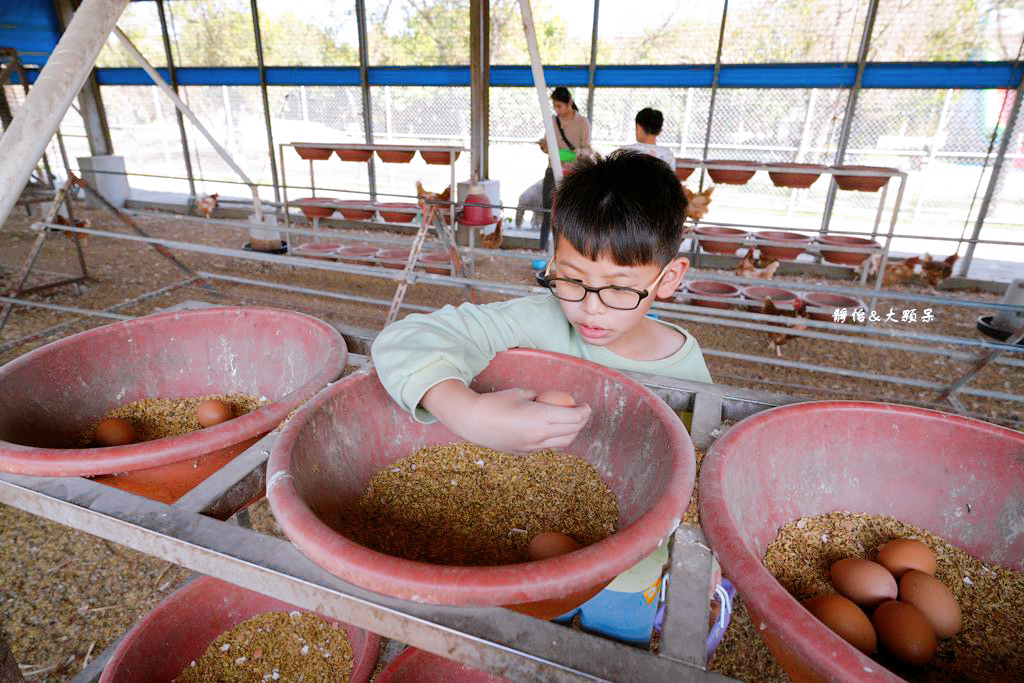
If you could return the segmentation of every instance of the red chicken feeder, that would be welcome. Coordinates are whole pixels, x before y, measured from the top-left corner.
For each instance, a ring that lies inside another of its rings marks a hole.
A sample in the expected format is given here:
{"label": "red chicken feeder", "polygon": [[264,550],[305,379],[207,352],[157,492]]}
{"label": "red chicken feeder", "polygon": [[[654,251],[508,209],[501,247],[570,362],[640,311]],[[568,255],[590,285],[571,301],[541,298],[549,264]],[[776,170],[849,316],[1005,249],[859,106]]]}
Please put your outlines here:
{"label": "red chicken feeder", "polygon": [[703,163],[700,160],[687,158],[677,158],[675,161],[675,171],[677,178],[681,181],[685,181],[694,171],[698,167]]}
{"label": "red chicken feeder", "polygon": [[453,156],[447,151],[440,151],[420,150],[421,157],[427,164],[436,165],[448,165],[459,157],[462,152],[455,151]]}
{"label": "red chicken feeder", "polygon": [[361,149],[341,148],[335,150],[338,156],[342,161],[357,162],[366,162],[371,158],[373,151],[369,149]]}
{"label": "red chicken feeder", "polygon": [[[803,234],[785,231],[757,231],[755,235],[755,244],[763,258],[781,260],[790,260],[795,259],[806,250],[810,243],[810,238]],[[765,242],[785,243],[784,245],[774,244],[766,244]]]}
{"label": "red chicken feeder", "polygon": [[[709,253],[732,255],[741,247],[744,239],[749,233],[743,229],[711,226],[698,226],[695,230],[698,235],[698,239],[702,248]],[[733,239],[730,241],[715,240],[711,237],[726,237]]]}
{"label": "red chicken feeder", "polygon": [[[859,265],[870,256],[870,252],[880,250],[881,246],[876,240],[840,235],[826,235],[818,237],[819,247],[824,260],[832,263],[855,266]],[[861,252],[829,250],[827,246],[854,248],[866,249]]]}
{"label": "red chicken feeder", "polygon": [[768,172],[770,178],[775,186],[802,189],[809,188],[820,176],[822,172],[827,171],[827,167],[818,165],[795,163],[783,163],[781,164],[771,164],[783,170],[773,170]]}
{"label": "red chicken feeder", "polygon": [[335,260],[337,257],[337,253],[341,246],[339,243],[307,243],[297,247],[292,253],[295,255],[324,260]]}
{"label": "red chicken feeder", "polygon": [[[843,190],[851,190],[869,192],[877,191],[887,184],[892,176],[887,174],[895,173],[897,169],[886,167],[851,165],[842,165],[834,168],[833,173],[837,186]],[[854,175],[842,172],[844,171],[871,172],[880,172],[886,175]]]}
{"label": "red chicken feeder", "polygon": [[[198,661],[209,645],[222,634],[250,618],[263,613],[305,611],[275,599],[211,577],[201,577],[172,593],[141,619],[128,633],[115,650],[100,679],[100,683],[136,683],[142,681],[173,681],[194,661]],[[324,619],[329,623],[344,630],[352,647],[353,663],[350,683],[367,683],[374,672],[380,649],[380,640],[377,635],[333,619]]]}
{"label": "red chicken feeder", "polygon": [[329,159],[333,151],[331,148],[310,146],[295,146],[295,149],[300,158],[307,160],[324,160]]}
{"label": "red chicken feeder", "polygon": [[743,288],[742,293],[744,298],[764,304],[767,298],[771,298],[773,304],[785,308],[791,307],[799,297],[795,292],[779,287],[763,285],[755,285]]}
{"label": "red chicken feeder", "polygon": [[419,260],[419,265],[425,269],[427,273],[443,275],[451,275],[452,271],[452,260],[450,254],[443,252],[436,252],[432,253],[424,253]]}
{"label": "red chicken feeder", "polygon": [[1024,537],[1019,524],[1024,503],[1024,434],[969,418],[914,407],[868,402],[823,401],[783,406],[761,412],[738,423],[716,441],[703,462],[699,488],[700,514],[704,531],[723,568],[747,604],[753,623],[781,665],[794,680],[835,681],[902,681],[828,629],[798,603],[761,563],[766,549],[781,526],[801,518],[842,510],[890,516],[939,535],[985,562],[1024,570]]}
{"label": "red chicken feeder", "polygon": [[694,305],[722,309],[728,309],[739,303],[740,288],[728,283],[716,281],[708,280],[704,281],[689,281],[684,284],[690,299]]}
{"label": "red chicken feeder", "polygon": [[338,259],[345,263],[361,265],[371,265],[375,262],[375,258],[380,250],[378,247],[363,245],[354,245],[356,246],[345,247],[338,250]]}
{"label": "red chicken feeder", "polygon": [[687,507],[694,483],[695,459],[692,442],[677,415],[650,391],[616,371],[577,358],[535,350],[517,349],[499,353],[471,385],[480,393],[520,387],[541,391],[557,386],[593,408],[593,417],[567,450],[592,464],[619,500],[618,531],[610,537],[567,554],[539,561],[500,566],[444,566],[392,557],[355,543],[328,525],[362,496],[373,474],[424,446],[463,441],[440,424],[418,423],[385,392],[372,366],[356,372],[313,397],[288,423],[272,451],[267,470],[267,491],[272,510],[283,531],[311,561],[345,580],[377,593],[428,604],[475,606],[503,606],[544,619],[562,614],[587,600],[613,578],[647,556],[673,532]]}
{"label": "red chicken feeder", "polygon": [[307,219],[330,217],[337,208],[337,201],[329,198],[315,197],[296,199],[295,203],[300,209]]}
{"label": "red chicken feeder", "polygon": [[460,663],[416,648],[408,647],[382,670],[375,683],[510,683],[510,680],[501,676],[467,666]]}
{"label": "red chicken feeder", "polygon": [[397,269],[404,269],[408,261],[410,253],[409,249],[398,248],[394,249],[381,250],[377,255],[376,259],[380,265],[386,268]]}
{"label": "red chicken feeder", "polygon": [[807,305],[807,312],[810,319],[830,322],[834,320],[834,310],[846,308],[848,313],[846,320],[852,322],[852,316],[848,315],[857,309],[865,309],[865,305],[858,299],[843,295],[825,292],[808,292],[804,294],[803,299]]}
{"label": "red chicken feeder", "polygon": [[415,154],[415,150],[404,150],[382,149],[377,149],[376,152],[381,161],[389,163],[409,163]]}
{"label": "red chicken feeder", "polygon": [[392,223],[408,223],[413,221],[420,210],[419,205],[415,203],[383,203],[378,205],[379,212],[384,221]]}
{"label": "red chicken feeder", "polygon": [[744,167],[753,167],[749,170],[743,169],[739,170],[733,169],[721,169],[707,168],[708,174],[715,183],[724,184],[742,185],[749,181],[755,174],[758,169],[761,165],[759,162],[731,160],[708,160],[707,164],[725,164]]}
{"label": "red chicken feeder", "polygon": [[[67,337],[25,354],[0,368],[0,471],[31,476],[85,476],[162,502],[173,502],[279,424],[299,404],[342,374],[348,354],[341,335],[332,326],[304,314],[269,308],[217,307],[201,310],[165,313],[111,324]],[[272,402],[252,412],[215,426],[178,436],[115,447],[70,448],[66,446],[110,409],[146,398],[198,396],[233,392],[268,397]]]}
{"label": "red chicken feeder", "polygon": [[376,205],[370,202],[363,200],[337,200],[338,209],[346,220],[368,220],[372,219],[376,210]]}

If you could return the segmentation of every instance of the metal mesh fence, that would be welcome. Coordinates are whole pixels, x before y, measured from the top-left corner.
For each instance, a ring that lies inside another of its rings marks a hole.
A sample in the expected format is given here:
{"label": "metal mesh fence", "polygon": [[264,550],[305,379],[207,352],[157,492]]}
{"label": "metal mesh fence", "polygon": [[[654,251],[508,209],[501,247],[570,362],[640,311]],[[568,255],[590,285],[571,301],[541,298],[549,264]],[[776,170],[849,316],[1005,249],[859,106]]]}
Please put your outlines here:
{"label": "metal mesh fence", "polygon": [[784,2],[776,0],[764,0],[760,2],[736,3],[729,7],[723,40],[722,61],[727,64],[801,62],[855,61],[863,31],[867,7],[865,0],[819,0],[804,2]]}
{"label": "metal mesh fence", "polygon": [[[166,54],[162,39],[157,4],[154,2],[129,2],[118,20],[118,26],[131,40],[134,45],[154,67],[167,67]],[[136,63],[124,49],[120,40],[111,34],[97,58],[97,67],[135,67]]]}

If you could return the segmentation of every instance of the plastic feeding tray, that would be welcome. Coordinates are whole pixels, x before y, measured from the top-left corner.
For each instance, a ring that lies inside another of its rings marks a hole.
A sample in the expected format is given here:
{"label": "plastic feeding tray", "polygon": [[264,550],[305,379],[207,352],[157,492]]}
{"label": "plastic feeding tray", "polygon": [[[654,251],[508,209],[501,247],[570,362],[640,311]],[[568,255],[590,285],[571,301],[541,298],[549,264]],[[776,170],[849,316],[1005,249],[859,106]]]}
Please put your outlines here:
{"label": "plastic feeding tray", "polygon": [[[818,237],[819,248],[825,261],[832,263],[857,266],[869,257],[871,253],[881,250],[881,246],[876,240],[840,235],[827,235]],[[862,249],[864,251],[849,251],[829,250],[829,246],[833,247],[856,248]]]}
{"label": "plastic feeding tray", "polygon": [[694,305],[714,308],[725,309],[731,308],[739,303],[740,289],[729,283],[707,280],[700,281],[688,281],[685,285],[685,289]]}
{"label": "plastic feeding tray", "polygon": [[337,257],[337,253],[341,245],[338,243],[323,243],[311,242],[299,246],[294,249],[293,254],[301,256],[323,260],[335,260]]}
{"label": "plastic feeding tray", "polygon": [[771,164],[781,170],[772,170],[767,173],[775,186],[802,189],[810,187],[827,168],[817,165],[794,163],[784,163],[780,164]]}
{"label": "plastic feeding tray", "polygon": [[[702,248],[709,253],[730,255],[734,254],[741,247],[748,232],[744,230],[736,228],[709,226],[699,226],[694,230],[698,235],[698,239]],[[711,239],[716,237],[720,238],[726,237],[731,239],[728,241]]]}
{"label": "plastic feeding tray", "polygon": [[[872,192],[877,191],[883,187],[897,170],[893,168],[856,165],[842,165],[834,168],[833,173],[837,185],[840,189]],[[878,172],[878,175],[854,175],[843,171],[868,172]]]}
{"label": "plastic feeding tray", "polygon": [[461,152],[455,151],[453,155],[448,151],[432,150],[420,150],[421,157],[427,164],[436,165],[448,165],[453,160],[459,157]]}
{"label": "plastic feeding tray", "polygon": [[337,200],[338,209],[346,220],[368,220],[372,219],[376,210],[376,206],[372,202],[368,202],[364,200]]}
{"label": "plastic feeding tray", "polygon": [[298,199],[295,202],[307,219],[330,217],[337,208],[337,201],[327,198],[310,197]]}
{"label": "plastic feeding tray", "polygon": [[[329,324],[302,314],[270,308],[216,307],[202,310],[166,313],[115,323],[70,336],[23,355],[0,368],[0,471],[33,476],[86,476],[164,502],[173,502],[273,428],[304,400],[341,375],[348,356],[342,336]],[[111,409],[147,398],[175,398],[235,392],[267,397],[272,401],[255,411],[209,428],[178,436],[114,447],[70,448],[66,445]]]}
{"label": "plastic feeding tray", "polygon": [[342,161],[359,162],[365,162],[369,160],[374,152],[370,149],[362,149],[340,148],[335,150],[338,156]]}
{"label": "plastic feeding tray", "polygon": [[847,309],[846,321],[852,322],[853,318],[849,314],[858,309],[865,309],[864,303],[855,298],[839,294],[824,292],[808,292],[804,294],[803,299],[807,305],[807,312],[809,317],[814,320],[833,322],[835,309]]}
{"label": "plastic feeding tray", "polygon": [[344,247],[338,250],[337,257],[341,262],[360,265],[370,265],[374,264],[376,255],[381,251],[378,247],[366,245],[352,245],[354,246]]}
{"label": "plastic feeding tray", "polygon": [[419,205],[415,203],[408,203],[395,202],[391,203],[383,203],[379,205],[379,213],[384,221],[392,223],[408,223],[413,221],[419,212]]}
{"label": "plastic feeding tray", "polygon": [[347,581],[382,594],[428,604],[490,606],[501,605],[542,618],[553,618],[581,604],[616,576],[650,554],[678,525],[692,492],[695,467],[693,444],[677,415],[660,399],[636,382],[612,370],[576,358],[532,350],[518,349],[499,353],[471,385],[478,391],[487,392],[519,387],[543,391],[557,386],[593,408],[593,417],[567,450],[592,464],[619,500],[618,532],[594,544],[560,556],[539,561],[499,566],[444,566],[393,557],[360,545],[337,532],[324,520],[334,520],[360,498],[375,472],[427,445],[463,441],[440,424],[422,424],[398,406],[383,389],[372,367],[353,373],[315,396],[289,421],[272,450],[267,471],[267,492],[273,512],[284,533],[310,560]]}
{"label": "plastic feeding tray", "polygon": [[[305,611],[275,599],[211,577],[201,577],[172,593],[141,619],[128,633],[115,650],[100,679],[100,683],[134,683],[144,681],[173,681],[194,661],[199,660],[207,647],[223,633],[232,629],[251,617],[268,612],[284,612]],[[364,683],[370,680],[377,662],[380,640],[377,635],[332,619],[324,619],[329,623],[344,630],[353,649],[351,683]]]}
{"label": "plastic feeding tray", "polygon": [[776,231],[765,230],[754,233],[754,243],[763,258],[782,260],[790,260],[795,259],[806,250],[810,243],[810,238],[800,233],[785,231]]}
{"label": "plastic feeding tray", "polygon": [[325,160],[329,158],[333,152],[332,148],[311,146],[295,146],[295,149],[300,158],[307,160]]}
{"label": "plastic feeding tray", "polygon": [[451,255],[445,252],[422,253],[419,260],[419,266],[423,268],[429,273],[443,275],[451,275],[452,267],[452,262]]}
{"label": "plastic feeding tray", "polygon": [[752,621],[778,661],[794,680],[839,681],[903,681],[854,648],[801,607],[762,564],[764,553],[780,527],[795,520],[839,510],[890,516],[940,536],[983,561],[1018,570],[1024,569],[1024,534],[1021,523],[1024,506],[1024,434],[976,420],[925,409],[880,403],[831,401],[786,405],[761,412],[736,424],[714,443],[703,463],[699,488],[700,518],[709,543],[749,609]]}
{"label": "plastic feeding tray", "polygon": [[693,173],[696,168],[702,164],[701,160],[686,158],[677,158],[675,161],[675,171],[677,178],[681,181],[685,181]]}
{"label": "plastic feeding tray", "polygon": [[762,304],[766,303],[766,299],[771,298],[773,304],[786,308],[791,308],[795,303],[798,296],[795,292],[779,287],[764,285],[753,285],[742,288],[742,296],[746,299]]}
{"label": "plastic feeding tray", "polygon": [[707,168],[708,174],[715,183],[741,185],[749,181],[755,174],[758,169],[761,165],[759,162],[731,160],[708,160],[707,164],[714,164],[729,165],[741,167],[752,167],[748,170],[744,169],[725,169]]}

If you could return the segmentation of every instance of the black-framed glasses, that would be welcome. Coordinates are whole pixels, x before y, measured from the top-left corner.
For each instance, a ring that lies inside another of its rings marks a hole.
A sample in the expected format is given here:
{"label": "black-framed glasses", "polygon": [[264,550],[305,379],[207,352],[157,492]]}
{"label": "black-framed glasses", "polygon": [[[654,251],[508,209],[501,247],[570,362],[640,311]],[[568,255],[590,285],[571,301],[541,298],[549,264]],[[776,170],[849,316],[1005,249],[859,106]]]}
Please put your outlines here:
{"label": "black-framed glasses", "polygon": [[613,285],[607,285],[600,287],[592,287],[579,280],[569,278],[551,277],[549,274],[552,262],[549,262],[544,272],[538,278],[552,293],[558,299],[573,302],[579,302],[584,300],[589,292],[595,293],[603,305],[616,310],[635,310],[644,299],[650,296],[650,290],[655,288],[667,271],[669,265],[665,266],[655,280],[643,290]]}

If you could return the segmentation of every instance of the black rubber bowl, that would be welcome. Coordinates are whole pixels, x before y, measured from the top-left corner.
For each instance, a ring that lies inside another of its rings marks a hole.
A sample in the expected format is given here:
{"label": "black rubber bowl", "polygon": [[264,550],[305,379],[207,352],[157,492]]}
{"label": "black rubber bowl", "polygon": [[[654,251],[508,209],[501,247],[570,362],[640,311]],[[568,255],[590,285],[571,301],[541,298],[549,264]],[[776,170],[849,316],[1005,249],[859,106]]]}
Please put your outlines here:
{"label": "black rubber bowl", "polygon": [[[994,327],[991,323],[994,315],[982,315],[977,320],[977,329],[985,335],[997,340],[1005,342],[1012,334],[1000,328]],[[1024,346],[1024,339],[1017,342],[1017,345]]]}

